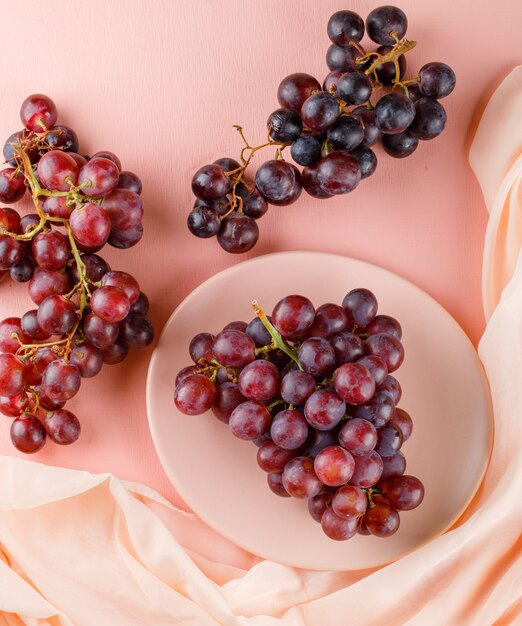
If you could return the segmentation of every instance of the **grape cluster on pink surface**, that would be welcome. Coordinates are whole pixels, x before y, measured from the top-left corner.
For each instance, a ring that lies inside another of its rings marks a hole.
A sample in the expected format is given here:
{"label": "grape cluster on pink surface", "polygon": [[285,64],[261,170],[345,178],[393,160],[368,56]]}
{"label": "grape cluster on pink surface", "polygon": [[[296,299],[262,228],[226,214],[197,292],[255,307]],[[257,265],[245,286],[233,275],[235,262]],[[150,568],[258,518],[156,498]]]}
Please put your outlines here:
{"label": "grape cluster on pink surface", "polygon": [[424,498],[424,487],[419,479],[406,473],[406,458],[400,448],[412,435],[413,422],[408,413],[398,406],[403,391],[394,374],[404,360],[401,325],[395,318],[378,313],[377,299],[369,289],[359,288],[348,292],[341,304],[327,303],[316,308],[307,297],[292,294],[279,301],[268,317],[254,301],[255,317],[249,323],[234,320],[216,334],[201,332],[190,341],[189,352],[193,362],[178,373],[175,384],[174,403],[185,415],[196,416],[211,410],[215,417],[226,424],[233,435],[258,446],[257,463],[267,473],[268,487],[279,496],[307,499],[310,516],[319,523],[327,536],[335,540],[349,539],[358,533],[387,537],[399,530],[399,512],[416,508]]}
{"label": "grape cluster on pink surface", "polygon": [[[124,271],[113,271],[99,253],[106,244],[123,250],[134,246],[142,237],[143,202],[141,196],[142,185],[138,175],[123,170],[119,158],[111,151],[100,151],[91,156],[80,154],[78,137],[72,128],[57,124],[58,114],[54,102],[43,94],[32,94],[23,103],[19,114],[25,129],[13,133],[5,142],[3,154],[8,167],[0,171],[0,282],[7,278],[27,284],[33,306],[21,317],[10,317],[0,322],[0,413],[14,419],[11,425],[11,439],[17,449],[28,454],[40,450],[48,438],[59,444],[71,444],[79,438],[81,429],[79,419],[63,406],[79,392],[82,379],[96,376],[105,364],[116,364],[124,360],[130,349],[150,345],[154,332],[147,315],[150,303],[134,277]],[[24,214],[4,205],[19,202],[27,194],[31,195],[35,212]]]}
{"label": "grape cluster on pink surface", "polygon": [[[258,220],[267,212],[269,205],[286,206],[296,202],[303,190],[316,199],[325,199],[354,191],[362,179],[370,177],[377,168],[376,144],[381,144],[386,153],[395,158],[406,158],[417,149],[419,142],[433,139],[442,133],[446,124],[446,112],[439,100],[449,95],[455,87],[455,73],[446,63],[431,62],[424,65],[417,74],[407,78],[406,55],[417,43],[406,39],[407,17],[401,9],[387,5],[372,10],[365,21],[357,13],[347,10],[337,11],[329,20],[327,30],[331,43],[326,55],[329,72],[322,82],[307,73],[293,73],[283,79],[276,92],[280,107],[269,115],[267,122],[268,138],[265,144],[253,146],[246,140],[241,127],[236,126],[245,145],[239,159],[223,158],[200,168],[192,178],[192,190],[197,199],[188,216],[187,225],[192,234],[201,238],[216,237],[221,247],[229,253],[245,253],[255,245],[259,236]],[[276,147],[275,158],[262,163],[257,170],[254,181],[247,179],[247,169],[255,153],[264,147]],[[361,41],[365,33],[378,46],[373,52],[363,48]],[[284,159],[283,150],[288,149],[295,164]]]}

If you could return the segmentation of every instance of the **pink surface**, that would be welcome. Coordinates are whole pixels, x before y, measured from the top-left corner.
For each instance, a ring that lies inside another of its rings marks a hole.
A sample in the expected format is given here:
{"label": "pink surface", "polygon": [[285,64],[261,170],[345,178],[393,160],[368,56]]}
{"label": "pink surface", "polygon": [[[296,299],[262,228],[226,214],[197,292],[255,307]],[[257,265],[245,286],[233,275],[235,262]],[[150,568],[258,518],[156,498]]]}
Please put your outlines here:
{"label": "pink surface", "polygon": [[[7,55],[3,65],[3,87],[0,97],[0,138],[19,128],[18,109],[23,98],[31,92],[46,92],[57,102],[61,121],[77,129],[84,152],[109,149],[119,154],[125,167],[140,174],[145,186],[146,234],[141,245],[130,252],[109,251],[107,257],[113,266],[134,272],[151,298],[158,332],[173,309],[199,282],[239,260],[221,251],[215,242],[198,241],[185,230],[186,213],[191,205],[190,178],[196,167],[223,155],[237,155],[241,145],[231,125],[239,122],[252,140],[263,140],[265,119],[277,105],[275,94],[279,80],[293,71],[307,71],[322,78],[327,72],[323,57],[327,48],[326,23],[332,11],[348,7],[365,14],[379,2],[304,2],[300,0],[250,2],[169,0],[72,3],[61,0],[24,0],[3,11],[10,25],[4,29],[2,43]],[[520,5],[514,0],[494,4],[478,0],[471,11],[465,3],[401,1],[410,21],[408,35],[420,43],[408,57],[412,69],[432,60],[448,61],[457,73],[458,85],[454,94],[444,102],[450,119],[443,137],[423,146],[406,162],[384,157],[376,174],[353,194],[321,203],[305,196],[291,207],[274,208],[262,219],[260,244],[247,257],[288,249],[322,250],[358,257],[391,269],[428,291],[454,316],[475,343],[484,329],[480,297],[480,271],[486,215],[479,189],[467,164],[467,138],[472,118],[493,87],[520,60],[519,31]],[[150,353],[134,355],[125,363],[85,383],[80,394],[71,404],[84,422],[82,441],[68,449],[49,446],[32,458],[45,463],[115,473],[122,478],[142,481],[178,502],[158,462],[149,436],[145,408],[145,377]],[[0,317],[23,312],[30,303],[25,289],[6,282],[0,288]],[[0,419],[0,452],[15,455],[8,436],[9,418]],[[497,39],[491,54],[477,49],[477,33],[490,33]]]}

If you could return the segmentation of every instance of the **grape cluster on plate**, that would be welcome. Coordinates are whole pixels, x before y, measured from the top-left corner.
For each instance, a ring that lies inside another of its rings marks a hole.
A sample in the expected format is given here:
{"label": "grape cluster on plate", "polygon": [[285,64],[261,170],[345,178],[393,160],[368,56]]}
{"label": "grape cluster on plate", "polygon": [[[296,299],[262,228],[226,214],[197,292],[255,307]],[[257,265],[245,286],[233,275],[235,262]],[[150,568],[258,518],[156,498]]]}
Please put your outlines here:
{"label": "grape cluster on plate", "polygon": [[15,281],[28,283],[29,294],[35,306],[21,317],[10,317],[0,322],[0,413],[15,418],[11,425],[11,440],[21,452],[32,453],[42,448],[48,437],[58,444],[70,444],[80,436],[80,423],[74,414],[63,407],[79,390],[82,378],[90,378],[99,373],[103,365],[121,363],[130,349],[147,346],[153,340],[153,327],[146,317],[150,304],[133,276],[121,271],[113,271],[98,253],[106,243],[121,249],[129,248],[141,240],[143,208],[140,179],[134,173],[122,170],[118,157],[110,151],[98,152],[91,157],[79,154],[77,133],[65,126],[57,125],[57,110],[53,101],[45,95],[35,94],[24,100],[20,113],[25,129],[10,135],[2,151],[9,167],[0,171],[0,204],[12,204],[22,199],[27,192],[31,195],[35,212],[23,215],[11,208],[0,207],[0,281],[10,276]]}
{"label": "grape cluster on plate", "polygon": [[396,533],[400,522],[398,511],[416,508],[424,498],[424,487],[418,478],[405,474],[406,460],[400,448],[412,433],[412,418],[398,406],[402,391],[398,380],[392,375],[403,362],[402,330],[398,321],[390,316],[377,314],[378,303],[372,291],[360,288],[349,292],[340,306],[329,302],[315,309],[311,301],[300,295],[287,296],[277,303],[269,318],[254,301],[255,318],[249,322],[236,321],[229,324],[215,336],[206,332],[196,335],[190,343],[189,352],[194,363],[180,371],[176,379],[174,401],[179,410],[188,415],[202,414],[210,409],[219,420],[228,424],[232,434],[241,439],[253,441],[258,448],[257,463],[265,471],[270,489],[279,496],[307,499],[310,514],[322,527],[327,536],[336,540],[348,539],[359,533],[386,537]]}
{"label": "grape cluster on plate", "polygon": [[[336,13],[329,19],[327,31],[332,43],[325,58],[330,71],[321,85],[315,77],[304,73],[290,74],[280,83],[277,93],[280,108],[271,113],[267,122],[268,142],[252,147],[245,138],[241,127],[236,127],[245,143],[239,161],[229,158],[220,159],[199,169],[192,178],[192,190],[197,199],[188,217],[188,228],[196,237],[207,238],[215,236],[223,249],[231,253],[244,253],[255,245],[259,236],[257,220],[265,214],[269,205],[284,206],[297,201],[303,189],[314,198],[324,199],[353,191],[361,180],[372,175],[377,167],[377,157],[373,148],[379,142],[387,154],[396,158],[409,157],[417,148],[420,141],[436,138],[445,128],[446,112],[439,100],[449,95],[455,87],[456,78],[452,69],[443,62],[426,63],[415,77],[405,79],[407,65],[405,56],[417,43],[406,39],[407,17],[401,9],[391,6],[383,6],[373,10],[366,19],[366,34],[379,47],[369,52],[360,45],[365,32],[365,23],[357,13],[345,10]],[[246,172],[255,153],[264,147],[276,147],[275,158],[264,163],[257,169],[254,183],[247,179]],[[283,150],[288,147],[293,160],[302,170],[283,158]]]}

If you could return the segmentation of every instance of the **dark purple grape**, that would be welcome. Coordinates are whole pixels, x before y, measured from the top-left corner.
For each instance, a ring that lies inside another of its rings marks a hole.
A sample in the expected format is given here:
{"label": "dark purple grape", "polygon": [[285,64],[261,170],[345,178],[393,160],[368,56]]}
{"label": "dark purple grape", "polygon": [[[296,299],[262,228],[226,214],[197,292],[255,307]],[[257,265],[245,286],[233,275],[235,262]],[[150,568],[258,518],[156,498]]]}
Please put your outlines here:
{"label": "dark purple grape", "polygon": [[382,97],[377,103],[375,107],[375,117],[376,123],[383,133],[390,134],[400,133],[406,130],[413,121],[415,114],[415,108],[410,99],[400,93],[392,92]]}
{"label": "dark purple grape", "polygon": [[209,362],[212,360],[213,356],[212,350],[214,341],[214,336],[209,333],[199,333],[192,338],[189,345],[189,353],[194,363],[198,364],[199,361],[203,359]]}
{"label": "dark purple grape", "polygon": [[339,366],[343,364],[355,361],[364,355],[363,342],[359,336],[349,332],[342,332],[334,337],[331,341],[336,357],[336,364]]}
{"label": "dark purple grape", "polygon": [[220,230],[217,236],[219,244],[225,251],[234,254],[239,254],[247,252],[253,248],[259,237],[259,229],[254,219],[245,215],[237,213],[233,213],[224,219]]}
{"label": "dark purple grape", "polygon": [[423,499],[425,491],[422,482],[416,477],[409,475],[403,475],[392,479],[382,487],[384,494],[390,505],[399,510],[411,510],[419,506]]}
{"label": "dark purple grape", "polygon": [[308,128],[317,132],[321,132],[326,130],[336,122],[340,114],[340,107],[336,98],[328,92],[324,91],[320,91],[310,96],[303,104],[301,111],[301,117],[304,125]]}
{"label": "dark purple grape", "polygon": [[332,493],[322,492],[317,495],[312,497],[308,499],[308,509],[311,516],[316,522],[320,523],[323,515],[325,511],[331,503],[332,499]]}
{"label": "dark purple grape", "polygon": [[304,412],[305,418],[311,426],[318,430],[330,430],[338,424],[344,416],[346,412],[346,404],[337,394],[332,391],[325,389],[320,389],[312,394],[306,402]]}
{"label": "dark purple grape", "polygon": [[383,382],[379,386],[377,390],[379,392],[387,393],[392,399],[396,406],[398,404],[401,398],[402,394],[402,390],[400,384],[397,379],[390,375],[388,375]]}
{"label": "dark purple grape", "polygon": [[402,329],[400,323],[393,317],[385,315],[378,315],[365,327],[365,334],[372,335],[382,333],[390,334],[394,336],[399,340],[402,338]]}
{"label": "dark purple grape", "polygon": [[294,141],[291,147],[291,155],[294,161],[300,165],[307,166],[317,163],[321,158],[321,144],[316,137],[308,135],[303,135]]}
{"label": "dark purple grape", "polygon": [[378,390],[371,399],[370,401],[360,406],[355,407],[353,411],[353,415],[358,418],[367,420],[373,424],[376,428],[381,428],[391,420],[395,412],[395,405],[389,394]]}
{"label": "dark purple grape", "polygon": [[445,128],[447,116],[444,107],[437,101],[431,98],[425,97],[415,102],[415,117],[408,129],[408,133],[415,138],[422,140],[429,140],[434,138],[441,134]]}
{"label": "dark purple grape", "polygon": [[242,370],[239,376],[238,383],[241,394],[253,402],[267,402],[275,396],[279,392],[280,378],[279,371],[275,365],[268,361],[260,359],[247,364]]}
{"label": "dark purple grape", "polygon": [[209,206],[201,205],[192,209],[189,214],[187,220],[187,226],[192,234],[200,238],[209,238],[217,235],[221,227],[221,222],[218,214],[216,210]]}
{"label": "dark purple grape", "polygon": [[297,406],[303,405],[310,396],[315,390],[316,383],[313,377],[308,373],[301,371],[291,371],[284,375],[281,384],[280,390],[281,396],[287,403]]}
{"label": "dark purple grape", "polygon": [[302,186],[301,174],[295,166],[285,161],[273,159],[262,164],[256,173],[256,187],[268,203],[280,206],[285,206],[291,204],[297,200],[301,194]]}
{"label": "dark purple grape", "polygon": [[386,363],[389,373],[391,373],[400,367],[404,359],[404,349],[400,341],[395,336],[384,333],[380,333],[375,335],[372,335],[366,339],[365,344],[368,353],[380,356]]}
{"label": "dark purple grape", "polygon": [[95,376],[101,371],[103,364],[103,356],[102,351],[91,344],[87,342],[74,346],[74,347],[70,355],[70,363],[78,368],[81,378],[90,378]]}
{"label": "dark purple grape", "polygon": [[177,408],[183,413],[187,415],[197,415],[202,414],[209,410],[215,401],[217,393],[214,384],[205,376],[201,374],[195,374],[186,378],[177,385],[174,394],[174,401]]}
{"label": "dark purple grape", "polygon": [[342,70],[331,70],[325,78],[323,84],[323,91],[326,91],[335,95],[337,94],[337,86],[339,79],[346,73]]}
{"label": "dark purple grape", "polygon": [[364,70],[368,64],[367,62],[359,63],[359,59],[364,55],[352,46],[341,47],[335,44],[331,44],[327,51],[326,58],[326,62],[330,70],[340,70],[344,72],[360,70]]}
{"label": "dark purple grape", "polygon": [[267,481],[268,485],[272,492],[281,497],[291,497],[285,489],[283,485],[282,478],[282,474],[271,473],[273,474],[267,474]]}
{"label": "dark purple grape", "polygon": [[356,188],[361,179],[361,171],[358,163],[356,159],[345,152],[341,151],[334,151],[327,155],[319,162],[317,176],[321,187],[326,193],[335,195],[348,193]]}
{"label": "dark purple grape", "polygon": [[296,295],[290,295],[280,300],[275,306],[272,313],[272,323],[284,338],[291,339],[302,337],[313,323],[315,316],[315,310],[310,300],[304,296]]}
{"label": "dark purple grape", "polygon": [[150,321],[144,318],[133,315],[128,315],[119,325],[119,331],[118,340],[130,348],[135,349],[144,348],[151,344],[154,338],[154,330]]}
{"label": "dark purple grape", "polygon": [[[396,68],[394,62],[391,61],[383,63],[376,68],[376,73],[380,83],[385,86],[390,86],[393,82],[397,82],[403,78],[405,74],[407,65],[405,56],[401,55],[397,60],[399,68],[399,77],[396,76]],[[380,46],[376,52],[383,56],[392,50],[392,46]]]}
{"label": "dark purple grape", "polygon": [[421,93],[426,96],[437,99],[444,98],[452,92],[456,83],[456,77],[454,71],[446,64],[439,62],[431,62],[424,65],[419,72],[419,81],[418,86]]}
{"label": "dark purple grape", "polygon": [[331,303],[327,303],[320,306],[316,311],[316,315],[313,323],[309,330],[310,337],[321,337],[329,339],[345,330],[347,322],[346,315],[342,307]]}
{"label": "dark purple grape", "polygon": [[365,103],[370,99],[373,88],[373,84],[370,78],[362,72],[356,71],[351,71],[344,74],[337,83],[337,90],[336,95],[346,103],[352,105],[360,105]]}
{"label": "dark purple grape", "polygon": [[14,281],[22,283],[28,282],[33,277],[35,269],[35,265],[33,259],[29,255],[25,255],[14,265],[9,269],[10,276]]}
{"label": "dark purple grape", "polygon": [[299,113],[304,102],[313,93],[322,89],[319,83],[312,75],[302,73],[296,73],[285,77],[278,87],[277,96],[280,105],[293,111]]}
{"label": "dark purple grape", "polygon": [[[20,147],[20,142],[25,139],[27,135],[27,131],[23,130],[24,131],[18,131],[9,136],[4,145],[3,150],[3,155],[5,160],[11,167],[15,168],[17,167],[16,152],[16,147]],[[37,162],[39,158],[39,151],[35,148],[25,148],[25,151],[31,163],[33,164]]]}
{"label": "dark purple grape", "polygon": [[383,472],[381,476],[381,481],[386,481],[404,474],[406,467],[406,461],[405,457],[401,451],[399,451],[394,454],[386,457],[382,457],[383,463]]}
{"label": "dark purple grape", "polygon": [[345,10],[335,12],[330,18],[327,27],[327,32],[330,39],[333,43],[339,46],[348,46],[352,42],[359,42],[362,38],[364,34],[364,21],[356,12]]}
{"label": "dark purple grape", "polygon": [[[86,276],[91,282],[100,282],[104,275],[110,272],[110,267],[104,259],[98,255],[94,254],[83,254],[81,257],[82,261],[85,266]],[[75,283],[79,282],[80,278],[76,264],[73,264],[70,269],[71,276]]]}
{"label": "dark purple grape", "polygon": [[267,126],[269,133],[269,137],[274,141],[284,143],[290,143],[294,141],[300,136],[303,125],[300,117],[298,113],[288,108],[281,108],[271,113],[267,121]]}
{"label": "dark purple grape", "polygon": [[318,175],[318,168],[320,161],[312,166],[304,167],[302,173],[303,187],[308,194],[317,199],[325,199],[333,197],[333,195],[324,191],[321,186]]}
{"label": "dark purple grape", "polygon": [[223,168],[226,173],[231,172],[237,170],[241,167],[238,161],[232,158],[228,157],[224,157],[214,161],[213,163]]}
{"label": "dark purple grape", "polygon": [[377,8],[370,12],[366,20],[366,31],[371,40],[381,45],[393,46],[396,42],[396,39],[401,39],[405,36],[408,24],[406,14],[400,9],[393,6],[386,5]]}
{"label": "dark purple grape", "polygon": [[351,110],[351,115],[358,118],[360,121],[364,131],[364,137],[361,145],[368,147],[372,146],[382,137],[382,132],[378,127],[375,120],[375,113],[373,108],[369,109],[365,106],[361,106]]}
{"label": "dark purple grape", "polygon": [[393,456],[401,448],[403,441],[402,432],[398,426],[389,423],[378,430],[378,441],[375,450],[382,458]]}
{"label": "dark purple grape", "polygon": [[229,381],[225,381],[217,387],[216,397],[212,407],[212,411],[217,418],[221,421],[228,424],[230,416],[235,408],[247,400],[241,393],[237,384],[235,384]]}
{"label": "dark purple grape", "polygon": [[411,155],[417,148],[419,141],[417,138],[413,137],[407,131],[400,133],[391,135],[389,134],[385,134],[382,139],[382,144],[386,153],[395,158],[404,158]]}
{"label": "dark purple grape", "polygon": [[342,115],[327,132],[328,141],[335,150],[340,150],[349,151],[354,149],[362,142],[364,135],[364,131],[360,122],[357,118],[350,115]]}
{"label": "dark purple grape", "polygon": [[338,436],[341,428],[341,423],[337,426],[329,430],[319,430],[315,428],[309,428],[309,435],[305,445],[306,454],[314,459],[321,450],[328,446],[339,444]]}
{"label": "dark purple grape", "polygon": [[356,418],[349,420],[344,424],[339,432],[339,443],[353,455],[362,455],[367,454],[375,448],[378,440],[378,434],[376,428],[367,420]]}
{"label": "dark purple grape", "polygon": [[244,185],[239,185],[236,191],[237,195],[242,199],[242,210],[245,215],[256,220],[262,217],[268,211],[268,204],[259,191],[254,186],[251,190]]}
{"label": "dark purple grape", "polygon": [[46,135],[45,142],[53,149],[60,148],[66,152],[78,152],[79,146],[78,138],[74,130],[68,127],[62,125],[54,126],[50,133]]}
{"label": "dark purple grape", "polygon": [[320,337],[311,337],[303,342],[299,349],[299,361],[304,371],[318,378],[322,378],[330,374],[333,370],[335,366],[335,352],[328,340]]}
{"label": "dark purple grape", "polygon": [[363,288],[358,288],[350,291],[343,299],[342,306],[346,313],[348,318],[348,322],[359,326],[364,327],[372,321],[377,313],[378,305],[376,297],[370,290]]}
{"label": "dark purple grape", "polygon": [[140,195],[142,191],[142,183],[138,176],[132,172],[128,171],[121,171],[119,177],[117,188],[126,189]]}
{"label": "dark purple grape", "polygon": [[214,164],[202,166],[195,174],[192,179],[192,192],[199,198],[205,200],[215,200],[221,198],[231,191],[232,185],[223,168]]}
{"label": "dark purple grape", "polygon": [[129,314],[134,315],[141,317],[145,317],[149,310],[149,301],[145,293],[141,292],[138,299],[135,303],[131,305],[130,309]]}
{"label": "dark purple grape", "polygon": [[394,414],[389,423],[391,425],[398,427],[402,433],[403,441],[404,443],[410,437],[413,429],[413,422],[411,418],[408,413],[401,408],[397,407]]}
{"label": "dark purple grape", "polygon": [[[263,347],[271,344],[272,339],[269,333],[259,318],[255,317],[247,326],[245,333],[254,340],[256,347]],[[271,319],[269,316],[269,322]]]}
{"label": "dark purple grape", "polygon": [[253,440],[265,434],[269,430],[272,418],[267,408],[263,404],[247,401],[238,405],[232,412],[229,419],[229,426],[232,433],[237,437],[244,440]]}
{"label": "dark purple grape", "polygon": [[377,165],[377,158],[373,150],[360,144],[359,146],[349,152],[357,161],[361,170],[361,179],[367,178],[375,172]]}
{"label": "dark purple grape", "polygon": [[143,225],[140,223],[135,227],[124,230],[111,229],[107,242],[111,246],[118,249],[129,249],[141,241],[144,232]]}

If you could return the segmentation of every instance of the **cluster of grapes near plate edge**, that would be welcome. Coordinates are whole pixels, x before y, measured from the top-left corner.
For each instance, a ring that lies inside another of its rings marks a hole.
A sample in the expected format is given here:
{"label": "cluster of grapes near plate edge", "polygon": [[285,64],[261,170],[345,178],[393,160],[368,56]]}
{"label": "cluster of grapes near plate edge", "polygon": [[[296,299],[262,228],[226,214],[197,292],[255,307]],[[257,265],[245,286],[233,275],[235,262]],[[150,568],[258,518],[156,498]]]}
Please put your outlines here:
{"label": "cluster of grapes near plate edge", "polygon": [[[407,17],[400,8],[384,6],[371,11],[366,20],[366,34],[379,47],[369,52],[360,44],[365,32],[364,20],[357,14],[347,10],[337,12],[329,19],[327,31],[332,42],[325,57],[330,71],[321,85],[317,79],[306,73],[294,73],[283,79],[277,91],[280,107],[270,115],[267,122],[268,136],[266,143],[251,147],[240,126],[236,127],[245,145],[239,159],[223,158],[199,169],[192,178],[192,189],[197,199],[187,219],[188,229],[197,237],[208,238],[215,236],[223,249],[231,253],[243,253],[253,248],[259,237],[258,219],[266,213],[269,204],[279,206],[290,205],[298,199],[303,189],[314,198],[324,199],[353,191],[361,181],[376,171],[377,157],[372,147],[380,142],[386,154],[396,158],[408,157],[417,149],[420,141],[433,139],[443,131],[446,123],[446,111],[439,101],[454,90],[456,79],[453,70],[443,62],[426,63],[414,78],[405,79],[407,64],[405,56],[417,43],[406,39]],[[264,148],[275,148],[275,158],[265,162],[256,170],[255,183],[247,178],[247,170],[255,153]],[[295,163],[303,167],[302,171],[282,157],[285,148],[290,148],[290,154]]]}
{"label": "cluster of grapes near plate edge", "polygon": [[3,155],[9,167],[0,171],[0,204],[13,204],[30,192],[35,212],[24,215],[10,208],[0,206],[0,282],[9,276],[15,281],[28,283],[29,294],[35,306],[20,317],[9,317],[0,323],[0,413],[15,418],[11,425],[11,440],[18,450],[30,454],[42,448],[48,438],[59,444],[71,444],[80,436],[80,423],[75,415],[63,407],[79,390],[82,378],[90,378],[99,373],[103,365],[121,363],[131,349],[150,345],[154,335],[151,323],[146,319],[149,303],[134,277],[122,271],[112,271],[107,262],[97,254],[107,243],[118,249],[128,249],[142,238],[143,205],[140,179],[133,172],[122,171],[119,158],[110,151],[98,152],[91,157],[79,154],[78,138],[72,129],[57,124],[57,107],[47,95],[35,94],[23,101],[20,114],[24,129],[11,135],[4,144]]}
{"label": "cluster of grapes near plate edge", "polygon": [[249,323],[234,320],[215,336],[207,332],[200,333],[191,340],[189,352],[194,364],[179,371],[175,385],[174,402],[182,413],[192,416],[211,411],[240,439],[253,441],[258,448],[257,463],[267,474],[268,486],[277,496],[307,499],[309,512],[330,539],[347,540],[358,533],[386,537],[393,535],[400,527],[399,512],[416,508],[424,498],[424,487],[418,478],[405,474],[406,459],[400,448],[412,433],[413,423],[409,414],[398,406],[402,392],[399,381],[392,375],[404,360],[401,324],[391,316],[379,314],[376,296],[367,289],[357,288],[347,294],[341,305],[326,303],[316,309],[307,297],[292,294],[279,301],[268,318],[257,302],[252,303],[256,315]]}

